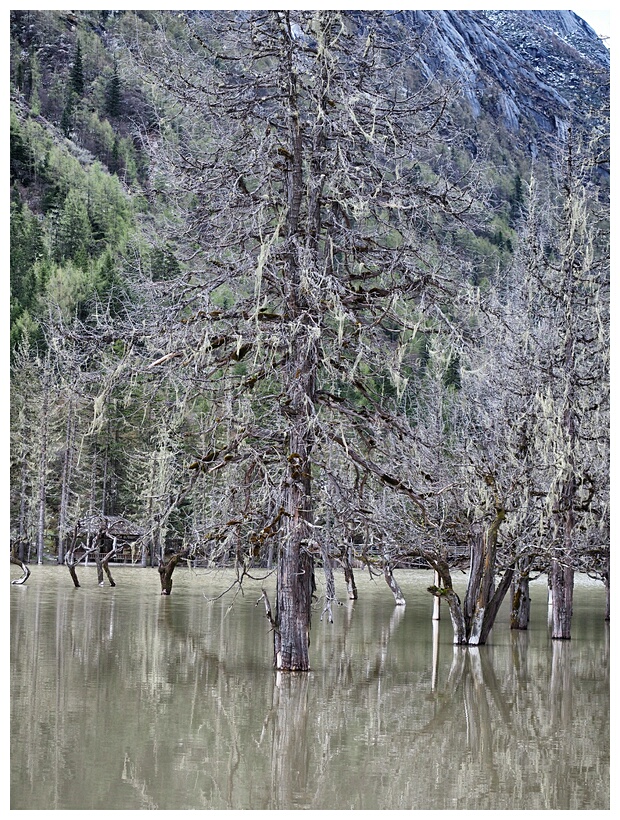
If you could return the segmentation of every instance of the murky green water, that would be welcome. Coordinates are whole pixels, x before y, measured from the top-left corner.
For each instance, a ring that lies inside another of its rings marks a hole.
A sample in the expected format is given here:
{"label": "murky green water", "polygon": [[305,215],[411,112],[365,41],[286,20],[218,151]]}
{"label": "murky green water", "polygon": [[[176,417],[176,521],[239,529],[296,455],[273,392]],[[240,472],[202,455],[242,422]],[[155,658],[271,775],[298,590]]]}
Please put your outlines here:
{"label": "murky green water", "polygon": [[311,654],[313,669],[309,674],[277,676],[271,668],[271,638],[262,605],[256,606],[261,583],[250,583],[231,609],[232,594],[210,603],[235,577],[229,572],[176,570],[172,597],[160,597],[158,572],[128,567],[113,570],[118,586],[98,588],[94,568],[81,569],[82,589],[74,589],[65,568],[35,566],[26,587],[11,586],[11,809],[609,809],[609,640],[602,585],[580,578],[576,587],[573,639],[569,642],[550,641],[544,579],[533,586],[532,622],[527,634],[509,631],[505,606],[487,646],[468,650],[453,647],[448,616],[433,626],[431,597],[425,591],[433,577],[427,572],[397,572],[408,603],[397,610],[386,584],[358,577],[359,601],[347,602],[341,576],[336,579],[342,602],[331,625],[320,621],[320,602],[313,622]]}

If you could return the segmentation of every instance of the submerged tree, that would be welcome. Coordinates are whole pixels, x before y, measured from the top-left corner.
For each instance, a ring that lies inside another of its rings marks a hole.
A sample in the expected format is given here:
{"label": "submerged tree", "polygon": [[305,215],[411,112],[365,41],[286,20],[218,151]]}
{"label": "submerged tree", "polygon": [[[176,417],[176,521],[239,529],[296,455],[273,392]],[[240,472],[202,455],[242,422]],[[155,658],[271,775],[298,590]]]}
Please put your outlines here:
{"label": "submerged tree", "polygon": [[602,559],[609,548],[609,256],[607,211],[593,185],[598,169],[593,145],[582,145],[575,135],[569,134],[562,163],[557,172],[557,189],[552,188],[548,199],[533,203],[539,216],[537,229],[529,235],[528,279],[536,301],[537,314],[532,333],[538,352],[534,363],[541,376],[537,392],[538,442],[541,451],[540,474],[547,503],[544,509],[549,540],[548,562],[552,600],[552,638],[570,638],[574,571],[587,568],[593,551]]}
{"label": "submerged tree", "polygon": [[[307,670],[315,556],[326,556],[324,527],[342,514],[329,500],[330,483],[346,465],[371,471],[384,487],[403,490],[412,504],[424,508],[413,479],[404,482],[380,464],[383,452],[372,431],[374,419],[394,420],[409,375],[403,362],[432,306],[452,292],[452,262],[440,242],[446,223],[469,210],[468,181],[451,165],[446,143],[455,138],[441,124],[449,95],[416,74],[416,34],[388,13],[270,11],[189,13],[166,21],[148,47],[129,44],[152,82],[160,128],[144,135],[152,157],[151,187],[171,216],[167,234],[181,268],[181,275],[149,285],[161,309],[147,331],[152,366],[180,368],[211,408],[213,448],[194,465],[208,474],[216,465],[229,472],[235,517],[226,524],[248,539],[236,556],[242,561],[272,541],[278,545],[276,611],[266,605],[274,629],[274,664],[281,670]],[[176,38],[188,38],[191,48],[175,49]],[[366,455],[378,445],[378,462]]]}

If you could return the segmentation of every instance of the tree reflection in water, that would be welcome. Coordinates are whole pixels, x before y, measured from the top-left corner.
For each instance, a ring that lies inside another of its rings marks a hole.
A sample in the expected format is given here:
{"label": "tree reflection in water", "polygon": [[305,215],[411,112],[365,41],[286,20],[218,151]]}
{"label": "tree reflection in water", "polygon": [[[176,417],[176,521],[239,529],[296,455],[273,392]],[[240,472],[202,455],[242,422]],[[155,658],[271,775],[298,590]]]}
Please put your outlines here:
{"label": "tree reflection in water", "polygon": [[604,622],[604,587],[577,587],[572,641],[551,641],[546,622],[546,588],[534,586],[531,625],[527,632],[509,630],[507,613],[483,648],[453,647],[449,621],[433,622],[426,573],[398,573],[408,606],[395,608],[386,586],[361,579],[358,599],[335,609],[333,624],[314,621],[310,673],[277,675],[271,667],[271,628],[258,607],[260,585],[239,597],[229,612],[229,601],[206,602],[227,581],[223,575],[182,572],[175,579],[175,597],[159,596],[157,571],[119,569],[117,587],[69,589],[61,568],[38,568],[25,587],[11,586],[11,808],[102,809],[335,809],[600,809],[609,807],[609,634]]}

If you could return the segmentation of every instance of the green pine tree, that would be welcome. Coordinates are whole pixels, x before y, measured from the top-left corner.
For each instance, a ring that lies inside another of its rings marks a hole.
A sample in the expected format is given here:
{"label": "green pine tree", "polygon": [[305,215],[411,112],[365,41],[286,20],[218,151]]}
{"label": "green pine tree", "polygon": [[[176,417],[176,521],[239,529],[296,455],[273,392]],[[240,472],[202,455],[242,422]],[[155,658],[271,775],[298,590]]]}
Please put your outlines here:
{"label": "green pine tree", "polygon": [[119,117],[121,112],[121,84],[117,65],[115,62],[113,73],[107,84],[105,98],[105,108],[106,112],[110,117],[115,118]]}
{"label": "green pine tree", "polygon": [[60,124],[61,131],[65,137],[69,137],[73,126],[74,116],[74,107],[76,96],[74,91],[70,89],[63,111]]}
{"label": "green pine tree", "polygon": [[68,194],[59,217],[54,244],[54,259],[60,263],[70,261],[83,268],[87,267],[92,243],[92,230],[84,197],[81,192],[73,189]]}
{"label": "green pine tree", "polygon": [[79,97],[83,96],[85,88],[84,74],[83,69],[83,63],[81,47],[79,40],[77,41],[76,53],[73,65],[71,70],[70,81],[71,90]]}

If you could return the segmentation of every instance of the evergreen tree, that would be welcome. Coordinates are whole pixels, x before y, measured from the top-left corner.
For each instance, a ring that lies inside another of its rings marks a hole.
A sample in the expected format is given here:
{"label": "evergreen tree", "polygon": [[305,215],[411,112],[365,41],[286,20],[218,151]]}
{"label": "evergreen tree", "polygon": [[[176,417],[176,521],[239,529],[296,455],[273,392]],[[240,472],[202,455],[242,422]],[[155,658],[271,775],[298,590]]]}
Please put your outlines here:
{"label": "evergreen tree", "polygon": [[512,195],[510,198],[510,219],[511,225],[515,225],[521,217],[523,213],[525,199],[524,198],[523,183],[520,175],[516,174],[514,181],[514,190]]}
{"label": "evergreen tree", "polygon": [[70,90],[68,94],[67,99],[62,114],[60,125],[61,130],[65,137],[69,138],[73,127],[74,117],[74,108],[76,97],[74,90]]}
{"label": "evergreen tree", "polygon": [[27,88],[27,96],[32,114],[36,116],[40,113],[41,106],[39,94],[41,79],[41,69],[35,47],[30,48],[30,61],[29,82]]}
{"label": "evergreen tree", "polygon": [[83,96],[85,89],[85,84],[83,68],[83,62],[80,42],[78,39],[77,44],[75,57],[70,76],[70,86],[72,91],[79,97]]}
{"label": "evergreen tree", "polygon": [[110,117],[115,118],[119,117],[121,112],[121,84],[117,64],[115,61],[113,73],[107,84],[105,98],[105,108],[106,112]]}
{"label": "evergreen tree", "polygon": [[54,244],[54,258],[60,262],[71,260],[84,269],[87,265],[92,243],[92,229],[83,195],[77,190],[71,190],[68,194],[59,217]]}
{"label": "evergreen tree", "polygon": [[10,234],[10,317],[12,347],[20,340],[26,327],[32,329],[31,314],[36,311],[37,299],[41,289],[37,274],[37,260],[44,256],[43,231],[38,220],[25,203],[17,199],[11,203]]}

